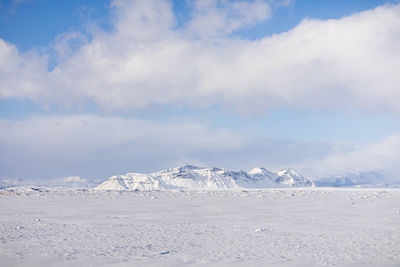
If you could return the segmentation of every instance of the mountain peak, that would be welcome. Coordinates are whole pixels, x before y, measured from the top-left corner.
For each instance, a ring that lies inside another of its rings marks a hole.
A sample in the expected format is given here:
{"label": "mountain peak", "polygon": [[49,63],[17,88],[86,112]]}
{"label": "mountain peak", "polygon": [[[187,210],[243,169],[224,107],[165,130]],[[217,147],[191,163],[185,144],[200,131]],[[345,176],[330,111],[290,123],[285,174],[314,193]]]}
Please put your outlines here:
{"label": "mountain peak", "polygon": [[265,168],[261,167],[257,167],[252,169],[248,172],[250,175],[258,174],[262,174],[266,172],[268,172]]}
{"label": "mountain peak", "polygon": [[291,169],[282,169],[276,173],[278,177],[276,181],[281,184],[289,185],[306,186],[315,186],[315,184],[309,179],[303,176],[295,171]]}
{"label": "mountain peak", "polygon": [[284,169],[280,169],[277,173],[279,175],[284,175],[286,174],[290,175],[288,174],[292,175],[301,176],[300,174],[292,169],[288,168]]}
{"label": "mountain peak", "polygon": [[192,170],[203,169],[201,168],[200,167],[188,164],[184,164],[186,165],[176,167],[176,169],[181,170]]}

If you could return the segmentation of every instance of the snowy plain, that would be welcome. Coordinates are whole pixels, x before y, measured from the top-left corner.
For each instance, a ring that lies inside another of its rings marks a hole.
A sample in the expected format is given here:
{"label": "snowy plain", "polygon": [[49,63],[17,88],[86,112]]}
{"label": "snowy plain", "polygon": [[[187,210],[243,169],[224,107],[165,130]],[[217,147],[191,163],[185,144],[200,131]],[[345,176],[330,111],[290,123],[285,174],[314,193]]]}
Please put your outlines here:
{"label": "snowy plain", "polygon": [[0,266],[245,266],[400,266],[400,189],[376,189],[292,188],[241,190],[98,191],[93,190],[19,187],[0,190]]}

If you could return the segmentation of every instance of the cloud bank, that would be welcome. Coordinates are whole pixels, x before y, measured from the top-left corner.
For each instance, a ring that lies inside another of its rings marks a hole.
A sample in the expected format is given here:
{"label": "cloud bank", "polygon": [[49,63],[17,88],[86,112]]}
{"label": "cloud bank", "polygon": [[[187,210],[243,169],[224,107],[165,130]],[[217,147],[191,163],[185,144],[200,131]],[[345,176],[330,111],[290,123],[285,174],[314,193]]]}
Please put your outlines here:
{"label": "cloud bank", "polygon": [[[201,107],[218,104],[239,112],[263,113],[273,106],[291,106],[311,108],[354,108],[392,112],[400,111],[399,91],[400,77],[397,72],[400,67],[400,5],[388,5],[335,20],[326,21],[306,19],[290,31],[256,40],[245,40],[231,34],[236,30],[253,25],[269,18],[270,6],[264,1],[216,1],[209,0],[195,1],[192,6],[192,18],[181,25],[177,25],[171,2],[158,0],[140,1],[128,1],[114,0],[111,5],[114,16],[113,29],[109,33],[97,28],[84,38],[78,34],[59,36],[56,52],[61,58],[55,68],[49,71],[48,56],[31,53],[23,54],[12,44],[0,39],[0,98],[28,99],[46,105],[52,104],[73,106],[89,100],[107,111],[145,109],[160,105],[182,105]],[[77,47],[69,48],[70,38],[82,38]]]}
{"label": "cloud bank", "polygon": [[400,157],[400,134],[394,134],[380,142],[352,148],[348,151],[338,151],[325,156],[320,159],[301,163],[301,164],[305,171],[310,171],[310,173],[316,177],[328,177],[333,175],[345,175],[354,172],[365,172],[376,171],[386,175],[388,180],[396,181],[400,181],[400,170],[398,166],[398,160]]}
{"label": "cloud bank", "polygon": [[273,170],[290,167],[298,170],[314,178],[319,178],[359,171],[383,171],[394,179],[400,178],[398,163],[400,156],[400,135],[394,135],[379,143],[360,146],[335,142],[305,142],[252,136],[230,131],[213,129],[197,123],[179,122],[159,122],[117,117],[104,117],[96,115],[72,115],[70,116],[36,116],[29,119],[17,121],[0,120],[0,178],[6,178],[45,179],[79,175],[91,179],[106,178],[111,175],[129,172],[150,172],[188,163],[204,166],[217,166],[229,168],[249,170],[254,167],[263,166]]}
{"label": "cloud bank", "polygon": [[179,162],[183,164],[190,160],[190,154],[209,151],[215,153],[235,149],[244,143],[244,138],[223,130],[213,130],[199,124],[193,123],[154,122],[144,120],[116,117],[102,117],[95,115],[74,115],[72,116],[38,116],[18,121],[0,120],[0,177],[35,178],[57,178],[79,174],[80,176],[93,178],[106,177],[115,173],[137,171],[151,170],[173,166]]}

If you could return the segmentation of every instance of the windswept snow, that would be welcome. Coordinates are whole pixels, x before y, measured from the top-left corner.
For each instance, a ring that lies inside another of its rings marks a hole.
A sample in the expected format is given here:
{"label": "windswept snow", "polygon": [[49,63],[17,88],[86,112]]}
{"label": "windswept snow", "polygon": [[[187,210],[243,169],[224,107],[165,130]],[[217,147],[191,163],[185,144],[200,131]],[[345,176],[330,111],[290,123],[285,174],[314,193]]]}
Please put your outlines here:
{"label": "windswept snow", "polygon": [[221,190],[105,191],[25,187],[0,190],[0,266],[380,266],[400,266],[400,189],[362,189],[290,188],[255,190]]}
{"label": "windswept snow", "polygon": [[173,168],[149,174],[135,173],[130,173],[123,175],[113,176],[95,188],[98,190],[149,190],[172,189],[233,189],[256,188],[287,187],[301,187],[314,186],[313,182],[305,177],[300,175],[292,170],[284,170],[277,173],[270,172],[263,168],[256,168],[247,173],[241,170],[227,170],[223,168],[202,168],[189,165]]}

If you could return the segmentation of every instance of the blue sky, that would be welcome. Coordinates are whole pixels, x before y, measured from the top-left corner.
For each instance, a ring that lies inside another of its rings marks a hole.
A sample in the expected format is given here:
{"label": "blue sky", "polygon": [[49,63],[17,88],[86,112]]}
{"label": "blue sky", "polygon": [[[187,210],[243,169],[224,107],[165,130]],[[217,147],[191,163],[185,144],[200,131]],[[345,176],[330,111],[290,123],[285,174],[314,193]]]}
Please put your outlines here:
{"label": "blue sky", "polygon": [[400,43],[400,8],[397,1],[286,1],[274,0],[236,1],[214,0],[182,1],[136,1],[132,0],[90,1],[11,0],[0,2],[0,162],[0,178],[57,178],[75,175],[87,178],[104,178],[113,174],[138,171],[149,172],[186,163],[246,169],[260,165],[272,169],[292,167],[316,178],[360,171],[382,171],[397,179],[400,171],[397,167],[400,128],[398,76],[396,72],[400,55],[397,48]]}
{"label": "blue sky", "polygon": [[[58,34],[74,30],[84,31],[88,23],[93,22],[106,29],[111,29],[110,6],[110,1],[106,0],[89,1],[81,0],[60,1],[40,0],[24,0],[20,1],[10,0],[3,0],[0,11],[2,16],[0,31],[2,38],[14,44],[23,51],[29,50],[35,47],[47,47]],[[306,17],[320,19],[337,19],[350,14],[374,8],[387,3],[394,3],[398,1],[371,0],[367,1],[361,0],[348,1],[344,0],[331,0],[325,1],[310,0],[306,1],[292,1],[288,6],[272,5],[273,13],[270,19],[251,28],[239,31],[239,36],[252,39],[290,30]],[[174,11],[178,20],[182,22],[190,19],[190,7],[188,1],[174,1]],[[283,2],[279,0],[275,3]]]}

